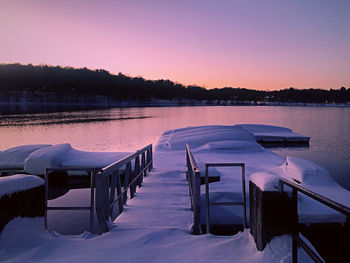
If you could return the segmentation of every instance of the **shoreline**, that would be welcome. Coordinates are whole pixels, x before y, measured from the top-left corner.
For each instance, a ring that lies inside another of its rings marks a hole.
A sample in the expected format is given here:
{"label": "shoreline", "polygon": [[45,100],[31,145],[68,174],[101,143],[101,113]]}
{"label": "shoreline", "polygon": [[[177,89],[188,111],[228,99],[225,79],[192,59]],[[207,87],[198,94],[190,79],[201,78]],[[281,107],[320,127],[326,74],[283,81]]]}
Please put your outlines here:
{"label": "shoreline", "polygon": [[217,106],[262,106],[295,107],[322,107],[337,108],[350,107],[350,103],[295,103],[287,102],[283,103],[277,102],[255,102],[251,101],[235,102],[226,102],[217,101],[213,102],[203,101],[188,101],[186,102],[174,100],[155,100],[141,101],[127,100],[129,101],[113,102],[95,102],[91,103],[87,102],[80,102],[74,103],[68,102],[40,102],[30,101],[8,102],[0,101],[0,114],[16,114],[57,112],[68,111],[93,110],[119,108],[128,108],[159,107],[181,107],[210,106],[208,107]]}

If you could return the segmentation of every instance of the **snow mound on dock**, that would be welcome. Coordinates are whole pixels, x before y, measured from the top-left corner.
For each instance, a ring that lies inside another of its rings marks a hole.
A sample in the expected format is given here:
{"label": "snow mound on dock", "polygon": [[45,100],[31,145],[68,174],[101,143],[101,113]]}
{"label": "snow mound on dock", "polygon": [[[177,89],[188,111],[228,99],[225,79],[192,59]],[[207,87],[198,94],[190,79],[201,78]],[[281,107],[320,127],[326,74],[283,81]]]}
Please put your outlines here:
{"label": "snow mound on dock", "polygon": [[40,149],[45,148],[50,146],[52,145],[46,144],[36,144],[32,145],[24,145],[10,148],[1,152],[0,153],[0,169],[3,168],[14,168],[23,169],[25,160],[31,153]]}
{"label": "snow mound on dock", "polygon": [[[350,191],[346,190],[335,181],[326,170],[317,164],[310,161],[290,156],[287,156],[286,161],[281,165],[269,171],[254,173],[250,176],[250,180],[263,191],[279,191],[279,178],[282,177],[287,179],[294,183],[298,184],[302,187],[335,201],[343,205],[350,207]],[[303,194],[299,194],[298,199],[299,223],[345,223],[346,217],[342,214],[322,204]],[[284,191],[291,191],[290,187],[284,187]]]}
{"label": "snow mound on dock", "polygon": [[279,176],[276,175],[269,172],[256,172],[258,173],[253,173],[250,177],[250,181],[252,182],[263,191],[278,191],[279,189]]}
{"label": "snow mound on dock", "polygon": [[291,156],[287,156],[286,161],[284,165],[286,175],[299,182],[309,182],[317,184],[324,183],[328,183],[335,180],[329,175],[329,172],[322,167],[310,161]]}
{"label": "snow mound on dock", "polygon": [[77,167],[81,168],[92,167],[101,168],[111,164],[117,161],[130,154],[131,153],[125,152],[90,152],[78,150],[72,148],[69,152],[68,156],[65,157],[62,161],[62,167]]}
{"label": "snow mound on dock", "polygon": [[199,146],[203,146],[204,144],[212,142],[233,140],[242,141],[255,142],[255,139],[252,133],[245,131],[241,128],[236,126],[229,126],[214,125],[210,126],[191,127],[179,129],[172,130],[165,132],[159,141],[156,147],[157,150],[165,151],[184,150],[186,142],[193,149]]}
{"label": "snow mound on dock", "polygon": [[226,151],[242,153],[245,152],[265,152],[264,148],[255,142],[246,141],[228,140],[222,140],[224,141],[220,141],[210,142],[196,148],[194,152],[217,151]]}
{"label": "snow mound on dock", "polygon": [[60,167],[62,166],[62,160],[67,157],[67,153],[72,149],[70,144],[67,143],[63,144],[59,144],[41,149],[36,151],[32,153],[26,158],[25,163],[24,169],[26,173],[32,174],[43,175],[45,172],[45,168]]}
{"label": "snow mound on dock", "polygon": [[115,162],[128,155],[130,153],[122,152],[91,152],[83,151],[72,148],[70,144],[66,143],[64,144],[59,144],[41,149],[34,152],[29,155],[26,159],[24,168],[25,172],[32,174],[43,175],[46,168],[62,167],[85,168],[102,168],[114,162]]}
{"label": "snow mound on dock", "polygon": [[45,181],[41,178],[37,176],[24,174],[15,174],[17,175],[6,176],[0,177],[0,198],[5,195],[10,195],[14,193],[26,190],[43,185]]}

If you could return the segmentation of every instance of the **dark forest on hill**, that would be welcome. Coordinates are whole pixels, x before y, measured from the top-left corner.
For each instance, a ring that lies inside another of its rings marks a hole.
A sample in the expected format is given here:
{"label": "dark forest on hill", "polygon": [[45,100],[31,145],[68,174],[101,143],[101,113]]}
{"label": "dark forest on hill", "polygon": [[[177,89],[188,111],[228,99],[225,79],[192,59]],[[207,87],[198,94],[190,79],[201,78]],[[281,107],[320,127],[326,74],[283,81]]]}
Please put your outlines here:
{"label": "dark forest on hill", "polygon": [[85,97],[92,98],[96,96],[107,97],[112,101],[136,100],[145,101],[150,99],[171,100],[177,100],[181,102],[196,101],[205,101],[209,104],[219,101],[244,102],[268,102],[291,103],[345,103],[350,102],[350,89],[343,87],[335,87],[335,89],[326,90],[318,89],[299,89],[291,88],[275,91],[265,91],[226,87],[218,89],[206,89],[202,87],[194,85],[185,86],[181,84],[168,80],[149,80],[139,77],[131,77],[121,74],[114,75],[103,69],[93,70],[85,68],[77,68],[41,65],[39,66],[15,64],[0,64],[0,89],[1,101],[6,101],[7,99],[16,100],[23,98],[23,94],[38,101],[42,101],[49,97],[54,97],[56,101],[64,100],[68,97]]}

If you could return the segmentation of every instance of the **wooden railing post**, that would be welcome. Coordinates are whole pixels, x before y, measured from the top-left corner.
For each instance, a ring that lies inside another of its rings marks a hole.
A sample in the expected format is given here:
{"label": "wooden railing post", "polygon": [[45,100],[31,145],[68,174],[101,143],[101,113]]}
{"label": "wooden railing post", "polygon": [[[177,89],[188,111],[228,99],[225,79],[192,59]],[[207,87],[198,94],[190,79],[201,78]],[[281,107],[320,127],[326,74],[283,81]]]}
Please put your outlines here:
{"label": "wooden railing post", "polygon": [[285,193],[281,193],[278,189],[274,190],[270,189],[269,191],[263,190],[254,181],[250,180],[249,183],[250,216],[250,229],[252,236],[253,236],[258,250],[262,251],[271,239],[276,236],[286,234],[291,234],[295,232],[298,218],[294,200]]}

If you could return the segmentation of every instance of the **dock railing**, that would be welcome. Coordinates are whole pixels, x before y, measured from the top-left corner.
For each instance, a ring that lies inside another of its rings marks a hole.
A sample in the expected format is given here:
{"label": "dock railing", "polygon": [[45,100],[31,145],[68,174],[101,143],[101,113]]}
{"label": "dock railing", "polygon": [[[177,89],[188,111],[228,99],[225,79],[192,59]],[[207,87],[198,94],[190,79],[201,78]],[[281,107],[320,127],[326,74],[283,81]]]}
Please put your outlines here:
{"label": "dock railing", "polygon": [[[280,178],[279,181],[282,193],[284,190],[284,185],[288,186],[288,187],[292,188],[292,197],[296,205],[295,205],[297,212],[298,206],[297,197],[299,192],[327,206],[347,216],[347,222],[350,218],[350,207],[345,206],[337,202],[319,194],[314,192],[284,178]],[[297,263],[298,259],[298,252],[297,250],[298,246],[302,247],[313,260],[318,263],[324,262],[324,260],[302,239],[299,236],[298,223],[294,232],[292,235],[292,262]]]}
{"label": "dock railing", "polygon": [[[90,210],[90,232],[93,232],[94,213],[95,191],[94,192],[95,184],[95,175],[101,168],[87,168],[65,167],[61,167],[59,168],[46,168],[44,176],[45,182],[45,228],[48,229],[48,220],[47,211],[50,210]],[[84,172],[89,174],[90,178],[90,199],[89,206],[48,206],[49,184],[49,174],[52,172]]]}
{"label": "dock railing", "polygon": [[[129,190],[131,200],[134,197],[137,186],[141,187],[143,182],[143,178],[147,175],[147,171],[151,171],[153,167],[153,163],[152,144],[151,144],[134,153],[104,168],[98,173],[96,175],[96,213],[98,217],[98,221],[100,225],[100,229],[104,232],[108,230],[107,222],[112,221],[123,211],[123,207],[127,199],[127,191]],[[125,166],[124,185],[122,189],[122,183],[120,175],[120,170]],[[116,204],[118,207],[118,211],[114,213]],[[134,169],[132,169],[132,161],[134,165]]]}
{"label": "dock railing", "polygon": [[[96,213],[99,228],[98,232],[104,232],[108,231],[108,222],[112,221],[123,211],[123,207],[128,197],[127,192],[130,189],[130,199],[134,197],[138,185],[140,188],[143,182],[143,178],[153,167],[153,161],[152,144],[151,144],[103,168],[83,168],[71,167],[49,168],[45,169],[45,226],[47,230],[47,210],[90,210],[90,232],[94,232],[94,213]],[[90,206],[59,206],[48,206],[48,199],[49,177],[49,172],[82,172],[89,173],[90,177]],[[122,168],[124,172],[124,183],[122,187],[121,172]],[[118,210],[115,212],[114,206],[118,203]]]}
{"label": "dock railing", "polygon": [[200,197],[201,199],[200,188],[200,171],[193,156],[189,146],[190,145],[186,144],[186,152],[187,174],[187,178],[189,186],[189,191],[191,199],[191,206],[193,213],[193,220],[192,233],[196,235],[198,235],[202,234],[201,230],[200,219],[200,208],[201,202]]}
{"label": "dock railing", "polygon": [[[205,178],[206,200],[206,232],[210,234],[210,206],[242,206],[243,212],[243,230],[248,227],[247,221],[246,210],[246,198],[245,175],[245,164],[243,163],[206,163],[205,168]],[[209,174],[209,168],[211,167],[240,167],[241,169],[242,194],[242,201],[211,202],[210,200],[209,193],[209,182],[208,178]]]}

